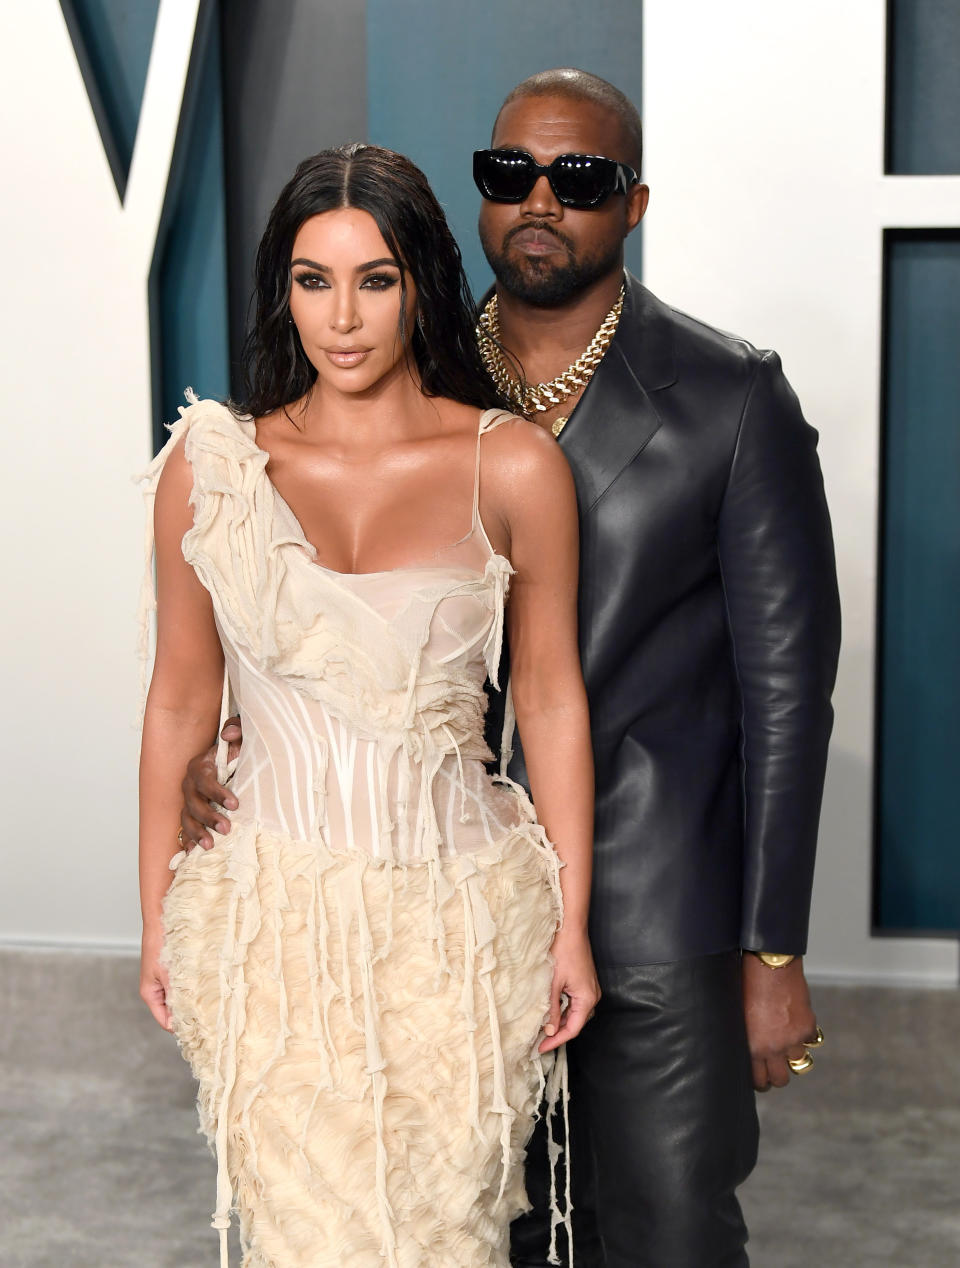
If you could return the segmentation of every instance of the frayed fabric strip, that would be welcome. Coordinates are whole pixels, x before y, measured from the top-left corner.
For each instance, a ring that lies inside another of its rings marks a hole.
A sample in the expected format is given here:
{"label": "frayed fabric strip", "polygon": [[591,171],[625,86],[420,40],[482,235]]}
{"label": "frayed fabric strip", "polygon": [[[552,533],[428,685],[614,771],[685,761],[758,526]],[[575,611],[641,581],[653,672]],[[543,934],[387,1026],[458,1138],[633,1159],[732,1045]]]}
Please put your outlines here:
{"label": "frayed fabric strip", "polygon": [[[426,863],[401,868],[272,836],[250,824],[236,823],[227,844],[190,854],[178,868],[165,907],[172,1003],[179,1041],[200,1083],[201,1117],[215,1147],[218,1167],[215,1225],[225,1249],[231,1209],[236,1196],[244,1243],[256,1247],[264,1262],[298,1268],[338,1262],[295,1245],[298,1234],[282,1230],[312,1228],[323,1246],[327,1187],[341,1188],[355,1205],[358,1247],[342,1251],[344,1268],[360,1268],[374,1252],[387,1268],[448,1268],[454,1252],[458,1266],[507,1264],[506,1249],[491,1259],[484,1240],[493,1218],[504,1226],[523,1208],[522,1153],[543,1090],[553,1115],[568,1097],[564,1049],[546,1061],[529,1049],[550,997],[549,952],[559,908],[526,899],[537,891],[554,895],[553,861],[533,835],[520,834],[483,856],[442,861],[447,968],[437,983],[438,951],[424,924],[434,900]],[[389,963],[377,958],[393,906],[394,937],[416,939]],[[563,1213],[554,1194],[553,1219],[569,1228],[569,1187]],[[217,971],[208,964],[212,930],[221,938]],[[334,1075],[329,1052],[339,1049],[342,1069]],[[438,1066],[450,1071],[435,1089]],[[362,1179],[368,1164],[373,1185]]]}
{"label": "frayed fabric strip", "polygon": [[[572,1164],[570,1139],[568,1059],[565,1044],[558,1049],[546,1083],[546,1104],[548,1152],[550,1167],[550,1237],[548,1261],[552,1266],[560,1264],[557,1245],[557,1230],[562,1225],[566,1233],[569,1263],[574,1263],[572,1216],[571,1173]],[[559,1146],[554,1133],[553,1121],[559,1103],[564,1125],[564,1147]],[[557,1171],[562,1162],[564,1169],[564,1208],[560,1209],[557,1190]]]}

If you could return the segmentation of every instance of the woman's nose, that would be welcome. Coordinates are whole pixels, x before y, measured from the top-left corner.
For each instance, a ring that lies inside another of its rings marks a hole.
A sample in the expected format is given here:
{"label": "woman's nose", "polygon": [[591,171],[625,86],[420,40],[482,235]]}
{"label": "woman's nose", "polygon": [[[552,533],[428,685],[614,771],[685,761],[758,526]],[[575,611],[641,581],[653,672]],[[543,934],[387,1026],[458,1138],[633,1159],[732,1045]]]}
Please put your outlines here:
{"label": "woman's nose", "polygon": [[355,328],[360,324],[358,311],[353,290],[345,289],[336,293],[331,322],[332,328],[343,334]]}

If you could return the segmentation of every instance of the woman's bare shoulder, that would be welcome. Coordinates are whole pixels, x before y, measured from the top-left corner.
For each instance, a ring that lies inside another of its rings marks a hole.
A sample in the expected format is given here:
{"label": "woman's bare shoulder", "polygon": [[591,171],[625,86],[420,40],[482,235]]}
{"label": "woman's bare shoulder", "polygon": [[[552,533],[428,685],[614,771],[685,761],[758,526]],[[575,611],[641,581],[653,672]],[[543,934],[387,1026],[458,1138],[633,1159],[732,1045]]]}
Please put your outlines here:
{"label": "woman's bare shoulder", "polygon": [[535,422],[512,414],[487,432],[484,438],[484,468],[490,478],[510,483],[514,481],[542,480],[552,485],[557,482],[567,485],[571,478],[568,463],[556,440],[546,428]]}

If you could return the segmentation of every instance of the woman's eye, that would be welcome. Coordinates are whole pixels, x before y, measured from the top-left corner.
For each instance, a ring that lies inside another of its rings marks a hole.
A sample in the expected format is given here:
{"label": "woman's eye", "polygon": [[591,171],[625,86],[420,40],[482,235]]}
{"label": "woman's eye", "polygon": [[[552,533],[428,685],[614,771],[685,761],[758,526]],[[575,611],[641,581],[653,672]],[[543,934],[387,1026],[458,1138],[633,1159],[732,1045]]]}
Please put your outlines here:
{"label": "woman's eye", "polygon": [[372,274],[365,278],[361,285],[367,289],[380,290],[385,290],[399,283],[399,277],[391,274]]}
{"label": "woman's eye", "polygon": [[295,283],[305,289],[317,289],[327,286],[327,282],[320,274],[314,273],[302,273],[295,275],[294,279]]}

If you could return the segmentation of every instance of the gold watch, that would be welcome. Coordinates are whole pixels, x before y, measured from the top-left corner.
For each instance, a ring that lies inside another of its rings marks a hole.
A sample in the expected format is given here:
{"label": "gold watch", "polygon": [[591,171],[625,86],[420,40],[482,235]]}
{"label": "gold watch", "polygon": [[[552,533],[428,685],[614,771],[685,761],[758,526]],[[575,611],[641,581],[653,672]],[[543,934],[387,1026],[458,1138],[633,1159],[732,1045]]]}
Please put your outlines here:
{"label": "gold watch", "polygon": [[796,958],[794,954],[785,954],[773,953],[762,951],[753,951],[749,953],[754,955],[764,964],[775,971],[788,965]]}

